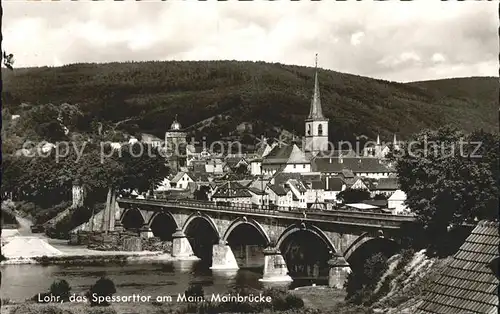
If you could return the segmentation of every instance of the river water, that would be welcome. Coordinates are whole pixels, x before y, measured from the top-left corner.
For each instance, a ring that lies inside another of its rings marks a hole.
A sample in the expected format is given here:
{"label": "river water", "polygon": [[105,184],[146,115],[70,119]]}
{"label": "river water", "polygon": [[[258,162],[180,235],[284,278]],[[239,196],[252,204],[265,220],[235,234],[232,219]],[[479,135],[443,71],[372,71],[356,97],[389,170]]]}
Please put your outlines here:
{"label": "river water", "polygon": [[24,265],[5,265],[0,267],[2,274],[2,284],[0,288],[1,297],[16,300],[22,300],[47,291],[54,280],[65,279],[70,285],[74,294],[85,291],[102,276],[106,276],[114,281],[117,291],[117,295],[125,296],[134,294],[149,295],[153,297],[167,295],[176,295],[185,291],[190,284],[202,284],[205,293],[226,293],[230,289],[240,287],[260,289],[272,286],[284,286],[289,288],[316,283],[324,285],[325,281],[297,280],[288,284],[264,284],[259,281],[262,276],[262,268],[242,268],[238,270],[230,271],[210,270],[208,266],[201,261],[177,261],[158,264],[110,264],[99,266],[52,265],[46,266],[32,264]]}

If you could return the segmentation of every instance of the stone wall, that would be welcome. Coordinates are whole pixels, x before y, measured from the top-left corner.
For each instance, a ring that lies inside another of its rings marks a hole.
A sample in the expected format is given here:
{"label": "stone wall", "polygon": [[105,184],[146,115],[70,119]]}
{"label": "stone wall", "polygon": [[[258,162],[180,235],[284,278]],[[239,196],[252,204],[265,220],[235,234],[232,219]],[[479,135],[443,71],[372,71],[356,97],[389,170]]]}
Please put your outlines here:
{"label": "stone wall", "polygon": [[143,238],[135,233],[126,231],[120,232],[110,232],[106,234],[102,232],[95,232],[91,233],[82,231],[74,235],[70,240],[70,244],[77,245],[86,245],[89,249],[105,251],[160,251],[168,253],[172,252],[172,241],[163,241],[159,238],[155,237],[151,238]]}

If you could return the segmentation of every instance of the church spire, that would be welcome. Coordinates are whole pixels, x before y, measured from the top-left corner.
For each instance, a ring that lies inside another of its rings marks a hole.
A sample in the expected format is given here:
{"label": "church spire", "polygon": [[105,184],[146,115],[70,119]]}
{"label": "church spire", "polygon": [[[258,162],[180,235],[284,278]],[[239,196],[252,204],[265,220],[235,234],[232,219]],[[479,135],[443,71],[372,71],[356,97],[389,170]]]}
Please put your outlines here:
{"label": "church spire", "polygon": [[314,91],[311,103],[310,112],[308,118],[309,119],[325,119],[322,112],[321,104],[319,87],[318,78],[317,64],[318,62],[318,55],[316,52],[315,67],[315,80]]}

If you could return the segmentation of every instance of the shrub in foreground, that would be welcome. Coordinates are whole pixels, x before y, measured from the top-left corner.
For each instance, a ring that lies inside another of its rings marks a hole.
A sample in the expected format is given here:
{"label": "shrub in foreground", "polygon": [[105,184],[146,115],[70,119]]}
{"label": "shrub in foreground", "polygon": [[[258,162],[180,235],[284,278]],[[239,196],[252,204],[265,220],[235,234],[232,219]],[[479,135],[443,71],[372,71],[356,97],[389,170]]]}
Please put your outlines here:
{"label": "shrub in foreground", "polygon": [[114,282],[110,279],[102,277],[92,286],[87,294],[87,296],[92,306],[110,306],[109,302],[105,301],[100,302],[94,299],[94,295],[98,297],[111,297],[116,291]]}
{"label": "shrub in foreground", "polygon": [[66,280],[56,280],[51,284],[50,289],[50,293],[55,296],[59,296],[60,301],[69,301],[69,299],[71,288],[69,284]]}

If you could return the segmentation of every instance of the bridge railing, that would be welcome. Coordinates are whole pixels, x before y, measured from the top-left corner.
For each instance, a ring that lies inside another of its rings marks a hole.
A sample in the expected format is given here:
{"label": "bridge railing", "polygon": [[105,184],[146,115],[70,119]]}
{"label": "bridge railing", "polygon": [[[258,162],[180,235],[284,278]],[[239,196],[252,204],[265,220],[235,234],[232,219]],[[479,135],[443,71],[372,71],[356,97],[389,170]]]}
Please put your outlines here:
{"label": "bridge railing", "polygon": [[179,200],[176,204],[183,206],[189,206],[203,208],[224,210],[233,211],[255,213],[278,213],[278,209],[279,208],[267,205],[247,204],[242,203],[220,202],[216,202],[193,200]]}
{"label": "bridge railing", "polygon": [[332,210],[324,211],[315,211],[302,208],[282,207],[270,205],[265,205],[261,206],[254,204],[249,204],[201,201],[195,200],[137,199],[119,199],[118,201],[129,203],[148,205],[156,204],[162,206],[175,206],[197,210],[204,209],[220,211],[225,211],[241,213],[249,213],[273,215],[285,218],[301,220],[302,219],[310,219],[328,222],[337,222],[355,224],[371,225],[398,226],[402,223],[413,221],[414,217],[408,216],[378,213],[371,213],[359,211]]}

